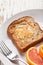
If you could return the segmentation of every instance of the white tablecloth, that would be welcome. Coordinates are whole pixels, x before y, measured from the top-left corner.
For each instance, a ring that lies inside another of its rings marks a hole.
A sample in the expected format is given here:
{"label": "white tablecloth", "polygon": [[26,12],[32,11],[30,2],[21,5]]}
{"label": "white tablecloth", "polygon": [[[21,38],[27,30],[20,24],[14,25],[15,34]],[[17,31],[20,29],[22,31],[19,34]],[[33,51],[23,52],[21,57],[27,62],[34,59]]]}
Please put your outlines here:
{"label": "white tablecloth", "polygon": [[[24,11],[24,10],[29,10],[29,9],[43,9],[43,0],[0,0],[0,27],[8,19],[14,15],[22,11]],[[0,53],[0,58],[5,65],[12,65],[12,63]],[[8,63],[8,64],[7,64]],[[10,64],[9,63],[10,63]]]}
{"label": "white tablecloth", "polygon": [[25,10],[34,9],[43,9],[43,0],[0,0],[0,24],[4,23],[4,22],[15,14]]}

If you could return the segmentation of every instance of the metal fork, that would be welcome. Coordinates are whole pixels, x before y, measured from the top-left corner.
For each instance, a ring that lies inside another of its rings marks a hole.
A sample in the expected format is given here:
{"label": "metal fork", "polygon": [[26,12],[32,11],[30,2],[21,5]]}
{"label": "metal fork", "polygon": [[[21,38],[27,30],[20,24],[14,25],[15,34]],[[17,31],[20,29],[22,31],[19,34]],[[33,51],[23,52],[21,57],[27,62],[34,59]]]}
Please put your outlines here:
{"label": "metal fork", "polygon": [[0,43],[0,47],[3,53],[9,60],[13,62],[16,61],[18,62],[19,61],[23,62],[25,65],[30,65],[23,60],[24,59],[19,58],[19,56],[15,53],[10,50],[2,40]]}

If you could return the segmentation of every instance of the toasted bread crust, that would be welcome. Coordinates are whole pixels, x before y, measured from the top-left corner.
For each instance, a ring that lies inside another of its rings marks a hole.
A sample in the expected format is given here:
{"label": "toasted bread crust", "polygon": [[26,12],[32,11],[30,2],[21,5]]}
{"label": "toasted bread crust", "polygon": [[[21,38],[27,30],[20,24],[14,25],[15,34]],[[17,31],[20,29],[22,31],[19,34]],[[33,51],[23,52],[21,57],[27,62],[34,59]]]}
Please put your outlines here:
{"label": "toasted bread crust", "polygon": [[[42,36],[43,31],[41,30],[40,26],[38,25],[38,23],[34,22],[34,18],[31,17],[31,16],[24,16],[24,17],[22,17],[12,22],[12,23],[8,26],[7,32],[8,36],[10,37],[13,42],[17,47],[20,50],[20,52],[25,52],[27,49],[30,48],[31,46],[33,46],[39,43],[40,41],[43,41],[43,36],[40,37],[41,37],[30,42],[28,42],[28,44],[27,44],[22,47],[20,45],[21,45],[21,42],[19,41],[19,39],[16,38],[15,36],[15,34],[13,35],[13,33],[15,33],[14,31],[15,31],[15,27],[17,24],[19,24],[24,21],[28,22],[31,25],[31,22],[32,22],[32,25],[33,25],[33,23],[36,25],[39,31]],[[14,31],[11,29],[14,28]],[[10,29],[13,31],[10,31]],[[33,26],[34,27],[34,26]],[[13,35],[13,36],[12,36]]]}

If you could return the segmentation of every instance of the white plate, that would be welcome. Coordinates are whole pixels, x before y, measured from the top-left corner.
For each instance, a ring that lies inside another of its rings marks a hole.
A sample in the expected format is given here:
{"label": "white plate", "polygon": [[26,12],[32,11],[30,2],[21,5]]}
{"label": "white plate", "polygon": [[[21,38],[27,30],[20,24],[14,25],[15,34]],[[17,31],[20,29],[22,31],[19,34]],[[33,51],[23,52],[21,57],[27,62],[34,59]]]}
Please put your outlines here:
{"label": "white plate", "polygon": [[[31,10],[25,11],[15,15],[11,18],[8,20],[6,20],[8,21],[4,23],[0,29],[0,40],[4,40],[9,39],[7,35],[7,28],[10,23],[14,20],[24,16],[30,16],[34,17],[36,22],[39,23],[40,26],[43,31],[43,8],[42,10],[38,9],[39,10]],[[23,59],[25,59],[25,55],[20,55],[20,53],[18,53],[18,51],[16,47],[15,48],[15,44],[14,46],[12,42],[11,43],[7,43],[8,47],[12,50],[19,54]],[[19,64],[22,65],[22,63]]]}

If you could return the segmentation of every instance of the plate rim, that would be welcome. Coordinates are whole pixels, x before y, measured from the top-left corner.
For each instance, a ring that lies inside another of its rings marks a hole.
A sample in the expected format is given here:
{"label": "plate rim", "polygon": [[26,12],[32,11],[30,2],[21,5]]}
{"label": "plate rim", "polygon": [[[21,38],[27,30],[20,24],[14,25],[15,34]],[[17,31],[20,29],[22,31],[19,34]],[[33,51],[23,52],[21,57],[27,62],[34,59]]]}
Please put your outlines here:
{"label": "plate rim", "polygon": [[15,14],[6,20],[1,26],[1,27],[5,24],[10,20],[16,16],[22,13],[30,11],[37,11],[35,10],[39,11],[38,10],[42,11],[43,9],[27,9],[29,10],[25,10]]}

